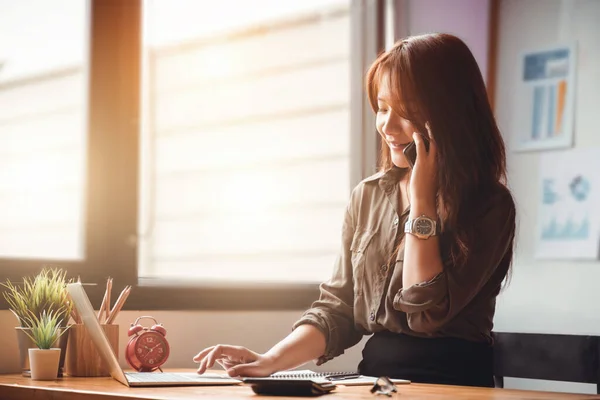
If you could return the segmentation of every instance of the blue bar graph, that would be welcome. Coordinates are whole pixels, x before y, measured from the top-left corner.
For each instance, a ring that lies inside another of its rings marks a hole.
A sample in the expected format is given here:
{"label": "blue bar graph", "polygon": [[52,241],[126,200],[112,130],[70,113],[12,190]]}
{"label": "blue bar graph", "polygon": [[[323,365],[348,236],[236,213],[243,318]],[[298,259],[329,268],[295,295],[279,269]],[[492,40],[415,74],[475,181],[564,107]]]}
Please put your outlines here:
{"label": "blue bar graph", "polygon": [[533,103],[533,113],[532,126],[531,139],[538,139],[541,132],[543,105],[543,101],[545,93],[545,86],[535,86],[533,96],[534,96]]}

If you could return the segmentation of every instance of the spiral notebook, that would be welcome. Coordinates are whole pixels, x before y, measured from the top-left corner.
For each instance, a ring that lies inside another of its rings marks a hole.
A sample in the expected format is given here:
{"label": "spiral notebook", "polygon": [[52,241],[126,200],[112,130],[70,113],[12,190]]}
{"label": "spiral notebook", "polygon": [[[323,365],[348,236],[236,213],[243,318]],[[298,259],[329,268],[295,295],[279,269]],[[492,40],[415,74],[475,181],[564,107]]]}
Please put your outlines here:
{"label": "spiral notebook", "polygon": [[355,376],[360,375],[355,372],[317,372],[309,370],[292,370],[288,371],[277,372],[271,375],[272,378],[282,378],[286,379],[295,378],[323,378],[338,377]]}
{"label": "spiral notebook", "polygon": [[[317,372],[310,370],[291,370],[274,373],[268,378],[283,379],[300,379],[313,380],[319,382],[331,382],[340,385],[347,385],[351,386],[358,385],[373,385],[378,378],[376,377],[367,376],[354,372]],[[390,379],[396,384],[407,384],[411,381],[402,379]]]}

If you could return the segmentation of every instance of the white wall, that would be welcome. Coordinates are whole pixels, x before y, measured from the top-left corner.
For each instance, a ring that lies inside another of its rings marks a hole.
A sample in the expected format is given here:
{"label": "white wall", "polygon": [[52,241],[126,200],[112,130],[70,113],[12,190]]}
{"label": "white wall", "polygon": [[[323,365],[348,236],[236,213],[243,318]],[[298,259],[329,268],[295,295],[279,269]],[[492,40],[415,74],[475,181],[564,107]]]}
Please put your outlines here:
{"label": "white wall", "polygon": [[[516,198],[519,223],[518,238],[512,283],[500,298],[495,321],[497,331],[579,334],[600,334],[600,292],[597,285],[600,280],[600,262],[544,262],[533,259],[536,216],[538,164],[540,153],[515,153],[509,150],[508,157],[510,186]],[[600,1],[590,0],[502,0],[500,4],[500,14],[496,95],[496,112],[499,125],[509,145],[521,123],[515,117],[513,96],[518,80],[518,56],[521,51],[573,40],[578,41],[578,60],[576,98],[575,148],[582,148],[600,145],[597,108],[600,103],[600,23]],[[542,386],[523,381],[512,381],[513,387],[537,387],[552,390],[574,390],[595,393],[593,385],[578,385],[556,384]]]}
{"label": "white wall", "polygon": [[415,35],[435,32],[452,34],[462,39],[470,48],[478,63],[484,79],[487,78],[489,26],[490,16],[489,10],[490,0],[407,0],[396,3],[402,5],[398,11],[399,15],[399,24],[403,25],[397,31],[401,34]]}

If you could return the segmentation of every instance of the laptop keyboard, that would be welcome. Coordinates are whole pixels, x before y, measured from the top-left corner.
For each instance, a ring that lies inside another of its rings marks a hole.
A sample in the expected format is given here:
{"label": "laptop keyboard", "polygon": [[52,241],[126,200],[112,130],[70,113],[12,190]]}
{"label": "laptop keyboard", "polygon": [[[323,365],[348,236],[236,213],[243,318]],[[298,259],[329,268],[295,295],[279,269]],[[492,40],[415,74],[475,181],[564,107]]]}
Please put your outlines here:
{"label": "laptop keyboard", "polygon": [[192,374],[162,373],[138,373],[126,373],[128,381],[133,382],[162,382],[166,383],[185,382],[192,382],[197,381],[202,379],[201,375]]}

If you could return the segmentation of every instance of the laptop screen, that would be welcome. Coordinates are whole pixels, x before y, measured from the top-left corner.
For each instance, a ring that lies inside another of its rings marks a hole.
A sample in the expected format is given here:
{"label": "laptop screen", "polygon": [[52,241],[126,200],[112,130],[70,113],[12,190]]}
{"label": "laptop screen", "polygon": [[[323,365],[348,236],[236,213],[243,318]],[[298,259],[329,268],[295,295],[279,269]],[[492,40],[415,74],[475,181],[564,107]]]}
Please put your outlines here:
{"label": "laptop screen", "polygon": [[120,366],[117,358],[114,353],[107,337],[99,322],[87,295],[81,283],[72,283],[67,285],[67,289],[76,308],[82,319],[83,323],[96,347],[98,352],[109,368],[109,371],[112,377],[122,383],[129,386],[124,373]]}

